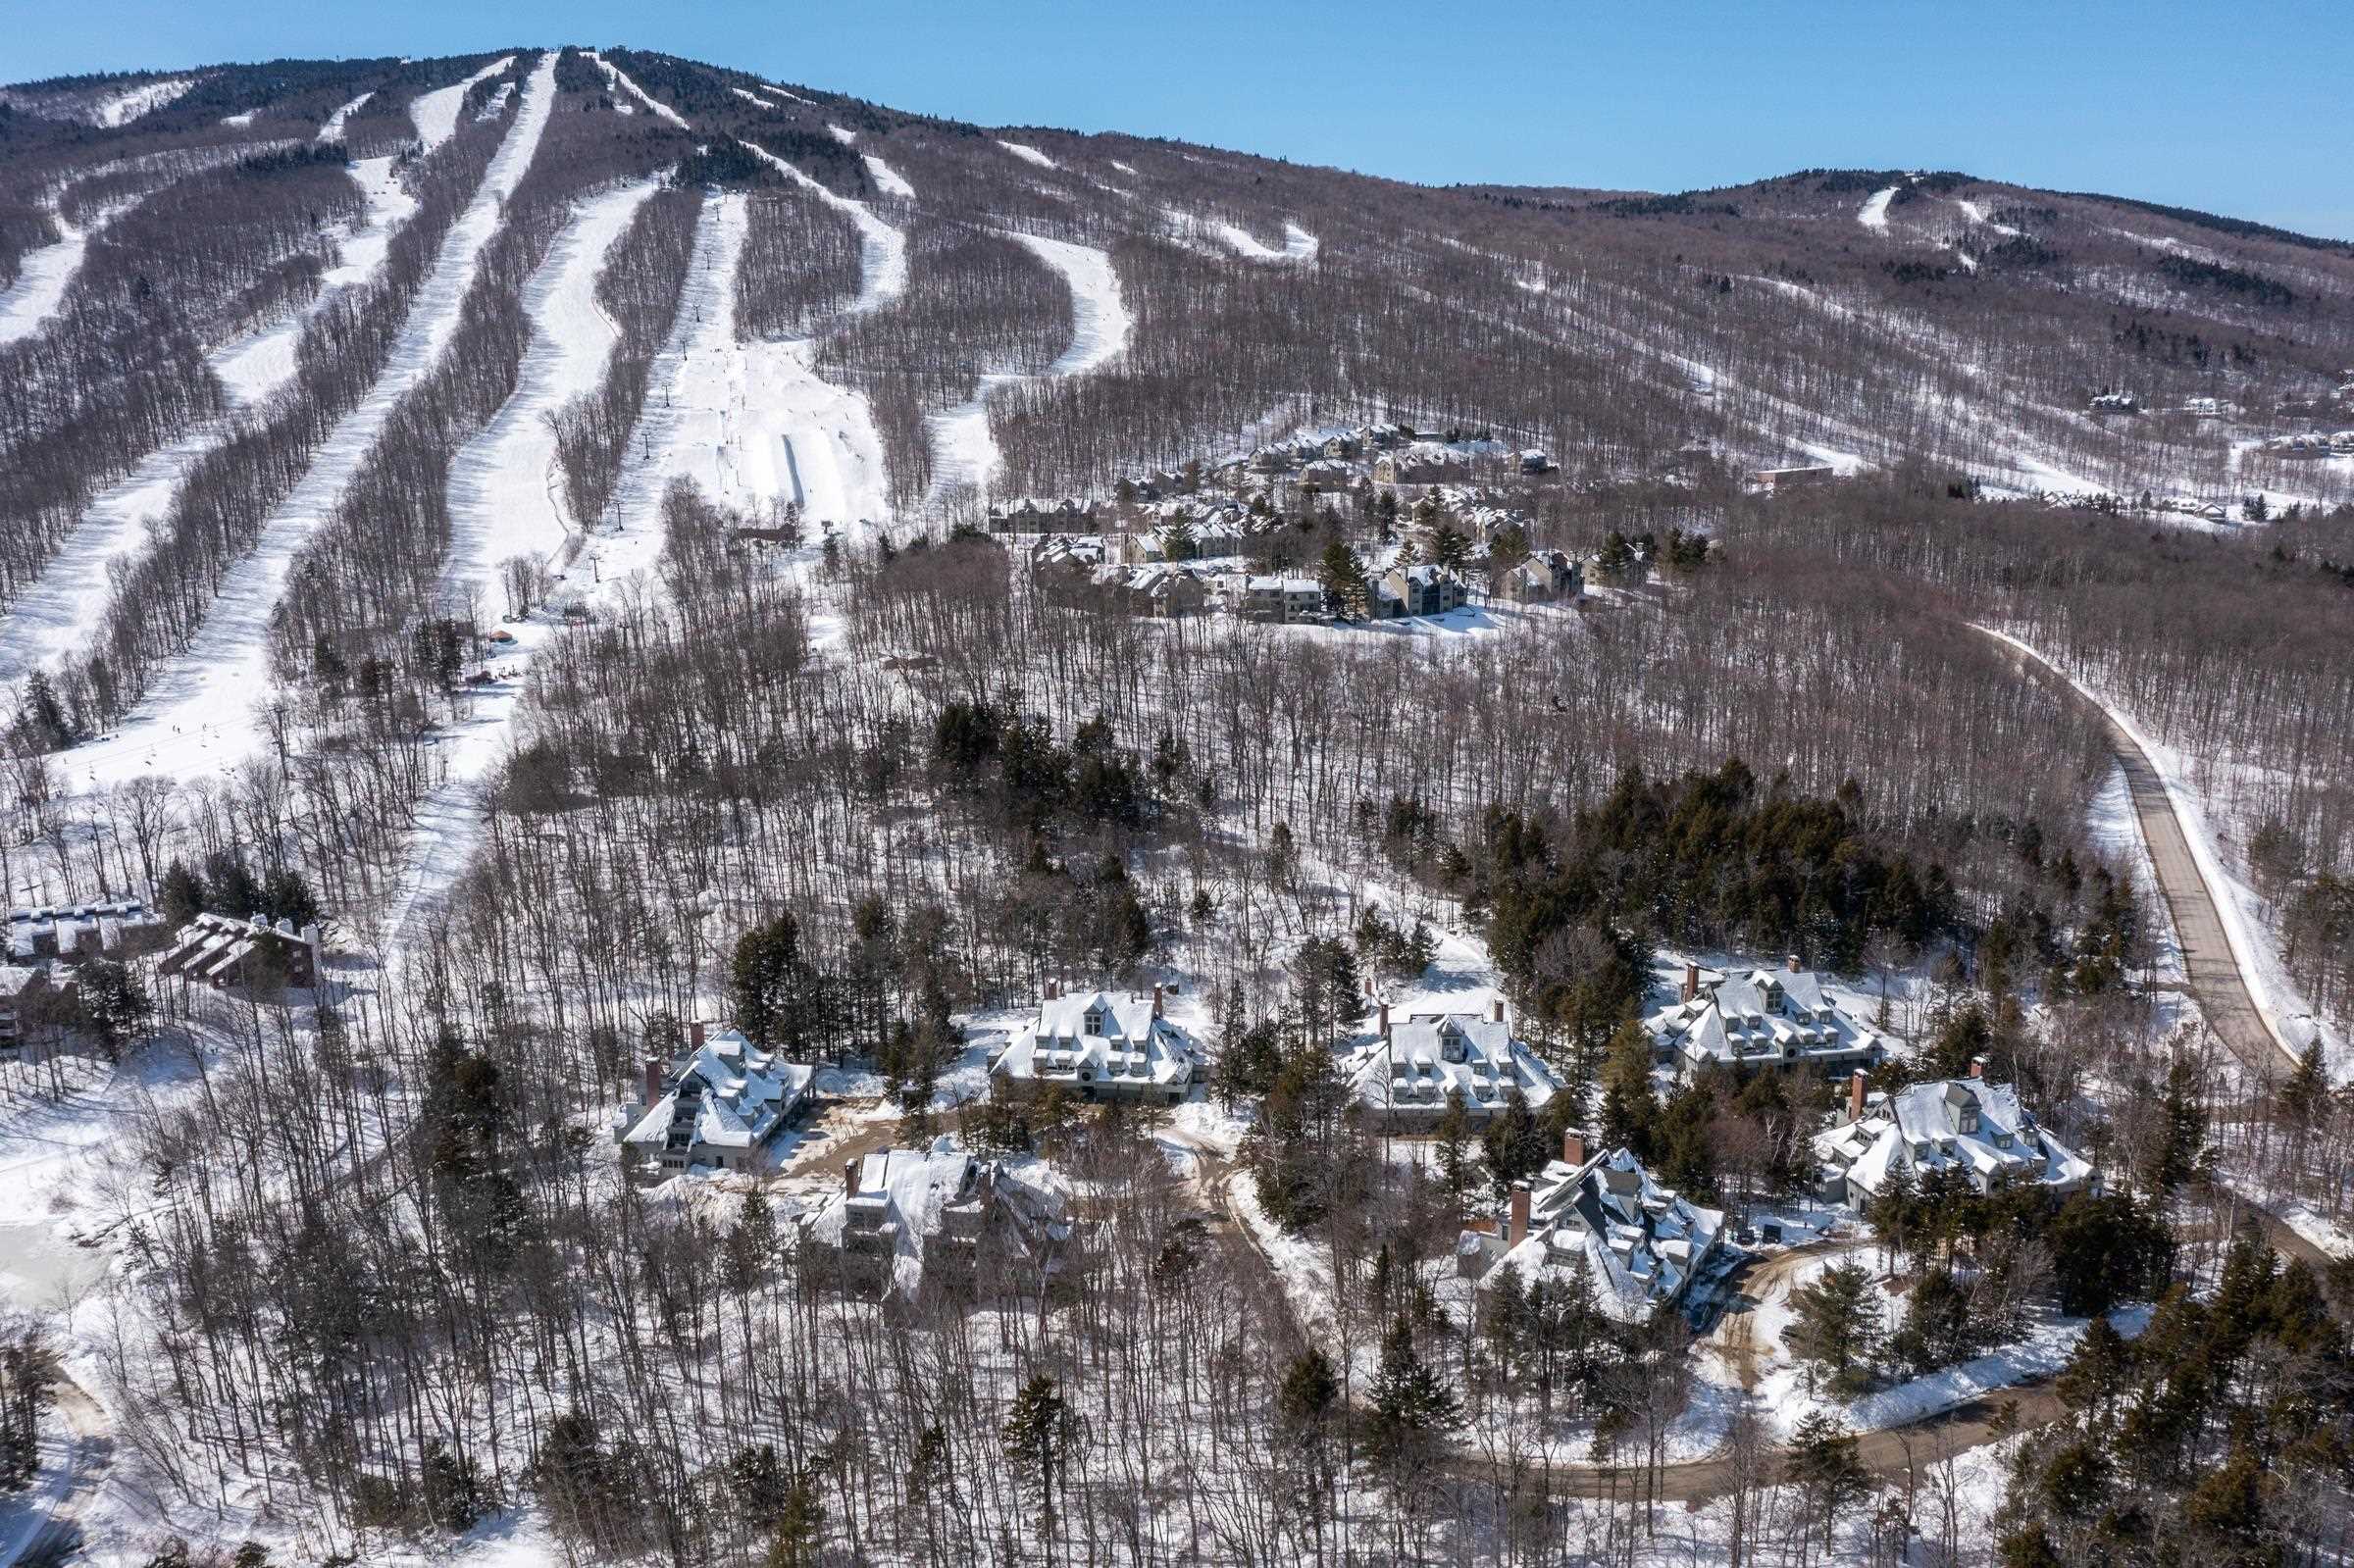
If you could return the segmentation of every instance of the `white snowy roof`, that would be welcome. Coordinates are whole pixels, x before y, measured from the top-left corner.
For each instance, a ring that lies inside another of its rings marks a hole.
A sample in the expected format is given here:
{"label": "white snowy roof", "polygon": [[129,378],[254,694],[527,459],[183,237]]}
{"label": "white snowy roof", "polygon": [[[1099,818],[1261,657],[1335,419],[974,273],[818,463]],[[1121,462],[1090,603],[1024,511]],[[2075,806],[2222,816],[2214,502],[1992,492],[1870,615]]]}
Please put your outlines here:
{"label": "white snowy roof", "polygon": [[1099,990],[1044,1000],[1038,1022],[1013,1038],[993,1071],[1011,1079],[1089,1084],[1126,1080],[1169,1087],[1190,1083],[1196,1068],[1196,1050],[1185,1033],[1164,1018],[1155,1017],[1151,996]]}
{"label": "white snowy roof", "polygon": [[1805,970],[1761,968],[1730,976],[1701,989],[1690,1001],[1681,1001],[1647,1017],[1644,1026],[1658,1047],[1678,1051],[1694,1065],[1710,1060],[1727,1064],[1775,1060],[1788,1061],[1884,1051],[1888,1037],[1849,1015],[1826,993],[1817,973]]}
{"label": "white snowy roof", "polygon": [[1441,1109],[1452,1092],[1470,1110],[1501,1106],[1516,1088],[1531,1108],[1542,1107],[1561,1087],[1553,1072],[1511,1034],[1508,1024],[1469,1014],[1429,1014],[1393,1023],[1388,1039],[1367,1052],[1354,1072],[1354,1087],[1359,1101],[1376,1110]]}
{"label": "white snowy roof", "polygon": [[1897,1168],[1911,1170],[1916,1178],[1937,1169],[1959,1170],[1981,1191],[1999,1180],[2025,1180],[2073,1191],[2091,1176],[2090,1164],[2039,1127],[2019,1101],[2016,1086],[1964,1078],[1913,1085],[1882,1100],[1862,1120],[1825,1130],[1813,1140],[1814,1151],[1826,1170],[1844,1175],[1850,1189],[1875,1195]]}
{"label": "white snowy roof", "polygon": [[1507,1277],[1520,1281],[1561,1277],[1585,1258],[1603,1310],[1620,1321],[1637,1321],[1659,1304],[1675,1300],[1704,1266],[1723,1235],[1724,1213],[1693,1203],[1659,1184],[1631,1153],[1623,1147],[1594,1156],[1580,1167],[1552,1161],[1533,1185],[1529,1235],[1500,1261],[1510,1274],[1496,1270],[1483,1279],[1482,1288]]}
{"label": "white snowy roof", "polygon": [[665,1094],[646,1109],[623,1137],[623,1143],[650,1151],[665,1146],[682,1109],[682,1096],[692,1116],[692,1146],[745,1150],[767,1141],[814,1083],[815,1067],[786,1062],[752,1044],[740,1031],[729,1029],[714,1032],[671,1073]]}

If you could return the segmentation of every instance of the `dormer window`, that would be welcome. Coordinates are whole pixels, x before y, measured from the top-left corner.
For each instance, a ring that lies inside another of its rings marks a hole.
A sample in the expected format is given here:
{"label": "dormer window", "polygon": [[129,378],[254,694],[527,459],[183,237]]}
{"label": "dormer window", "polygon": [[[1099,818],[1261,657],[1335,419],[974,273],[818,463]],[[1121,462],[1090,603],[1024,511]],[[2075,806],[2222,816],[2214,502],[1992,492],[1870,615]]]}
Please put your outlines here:
{"label": "dormer window", "polygon": [[1084,1024],[1085,1032],[1090,1035],[1101,1035],[1106,1033],[1104,1017],[1099,1010],[1091,1009],[1085,1015]]}

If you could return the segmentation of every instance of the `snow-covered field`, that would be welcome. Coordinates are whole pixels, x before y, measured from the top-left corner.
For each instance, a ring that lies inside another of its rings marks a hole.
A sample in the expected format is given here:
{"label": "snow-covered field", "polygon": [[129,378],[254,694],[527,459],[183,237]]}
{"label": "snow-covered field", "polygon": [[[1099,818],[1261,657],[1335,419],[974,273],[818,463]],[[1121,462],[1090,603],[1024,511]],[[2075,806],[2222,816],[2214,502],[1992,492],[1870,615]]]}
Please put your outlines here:
{"label": "snow-covered field", "polygon": [[59,769],[72,785],[104,788],[149,772],[186,778],[227,773],[256,748],[255,700],[270,689],[269,627],[288,571],[303,541],[332,511],[402,395],[428,373],[457,329],[459,307],[474,276],[476,260],[497,226],[500,208],[528,167],[553,103],[553,54],[543,57],[531,76],[515,126],[491,163],[480,190],[446,236],[428,279],[417,295],[385,370],[368,395],[321,445],[304,477],[266,522],[253,551],[230,573],[190,649],[160,670],[144,702],[116,733],[60,755]]}

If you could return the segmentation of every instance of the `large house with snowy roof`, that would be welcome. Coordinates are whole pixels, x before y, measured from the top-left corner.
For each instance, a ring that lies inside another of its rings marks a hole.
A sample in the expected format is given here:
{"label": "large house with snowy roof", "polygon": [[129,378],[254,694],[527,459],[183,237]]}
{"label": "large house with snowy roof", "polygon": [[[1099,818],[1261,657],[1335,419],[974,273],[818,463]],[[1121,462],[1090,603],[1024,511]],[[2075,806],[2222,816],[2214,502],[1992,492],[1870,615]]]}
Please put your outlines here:
{"label": "large house with snowy roof", "polygon": [[843,1188],[812,1216],[805,1235],[812,1246],[832,1254],[843,1288],[914,1298],[923,1287],[969,1279],[984,1249],[1039,1278],[1060,1272],[1074,1230],[1063,1186],[1049,1166],[1033,1156],[1010,1162],[981,1161],[944,1136],[926,1149],[887,1148],[844,1163]]}
{"label": "large house with snowy roof", "polygon": [[1003,1084],[1061,1087],[1085,1100],[1126,1100],[1173,1105],[1182,1101],[1200,1067],[1200,1054],[1188,1035],[1165,1018],[1159,988],[1148,994],[1097,990],[1062,996],[1049,994],[1042,1003],[1036,1024],[1014,1036],[991,1064],[993,1080]]}
{"label": "large house with snowy roof", "polygon": [[1588,1156],[1579,1134],[1565,1136],[1562,1159],[1551,1162],[1534,1182],[1514,1187],[1504,1234],[1494,1239],[1467,1235],[1464,1257],[1485,1290],[1507,1281],[1522,1289],[1533,1282],[1561,1283],[1583,1262],[1603,1311],[1622,1322],[1640,1321],[1658,1307],[1686,1305],[1693,1284],[1730,1268],[1737,1257],[1723,1242],[1726,1216],[1659,1185],[1639,1160],[1623,1147]]}
{"label": "large house with snowy roof", "polygon": [[316,986],[320,970],[321,933],[316,923],[297,928],[286,918],[274,923],[260,914],[246,919],[203,912],[178,931],[157,968],[160,976],[182,974],[217,988],[268,980],[302,988]]}
{"label": "large house with snowy roof", "polygon": [[1376,585],[1377,614],[1384,618],[1441,615],[1459,607],[1464,601],[1463,582],[1454,573],[1432,564],[1417,564],[1396,567],[1384,574]]}
{"label": "large house with snowy roof", "polygon": [[690,1050],[674,1062],[648,1061],[640,1106],[622,1110],[614,1129],[626,1162],[650,1162],[671,1173],[699,1165],[718,1170],[759,1170],[770,1161],[777,1137],[811,1096],[816,1072],[812,1066],[783,1062],[733,1028],[710,1032],[698,1021]]}
{"label": "large house with snowy roof", "polygon": [[1842,1123],[1815,1137],[1812,1147],[1819,1167],[1818,1189],[1821,1199],[1862,1208],[1879,1194],[1900,1169],[1917,1184],[1933,1171],[1959,1172],[1980,1193],[2004,1183],[2032,1183],[2058,1196],[2078,1190],[2092,1179],[2091,1164],[2039,1127],[2020,1101],[2016,1085],[1986,1083],[1974,1063],[1971,1078],[1919,1083],[1889,1094],[1868,1094],[1866,1075],[1859,1070],[1852,1079],[1849,1104]]}
{"label": "large house with snowy roof", "polygon": [[1380,1005],[1376,1025],[1379,1040],[1360,1054],[1351,1072],[1352,1090],[1370,1123],[1396,1131],[1427,1130],[1444,1114],[1451,1098],[1459,1101],[1472,1126],[1482,1125],[1510,1104],[1514,1093],[1533,1110],[1544,1106],[1561,1087],[1555,1073],[1511,1033],[1501,998],[1486,1013],[1420,1013],[1393,1022],[1387,1002]]}
{"label": "large house with snowy roof", "polygon": [[1644,1025],[1659,1058],[1686,1077],[1713,1063],[1744,1077],[1763,1070],[1817,1072],[1827,1078],[1877,1065],[1888,1053],[1889,1037],[1850,1015],[1828,994],[1818,974],[1803,969],[1793,956],[1782,970],[1763,969],[1714,977],[1688,963],[1679,1001],[1647,1017]]}

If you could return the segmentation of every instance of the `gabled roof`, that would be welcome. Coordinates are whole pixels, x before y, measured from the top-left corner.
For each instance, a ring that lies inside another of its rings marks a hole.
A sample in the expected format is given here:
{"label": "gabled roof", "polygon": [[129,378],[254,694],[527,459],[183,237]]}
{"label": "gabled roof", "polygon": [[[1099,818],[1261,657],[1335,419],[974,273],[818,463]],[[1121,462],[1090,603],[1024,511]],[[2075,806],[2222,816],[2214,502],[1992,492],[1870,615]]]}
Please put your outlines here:
{"label": "gabled roof", "polygon": [[1699,1205],[1659,1185],[1641,1163],[1624,1147],[1595,1155],[1580,1167],[1553,1161],[1532,1186],[1530,1235],[1501,1259],[1513,1273],[1489,1277],[1530,1280],[1572,1269],[1580,1256],[1588,1263],[1602,1309],[1623,1322],[1639,1319],[1657,1305],[1678,1299],[1723,1237],[1724,1212]]}
{"label": "gabled roof", "polygon": [[1827,995],[1817,973],[1804,970],[1760,968],[1725,976],[1694,996],[1648,1016],[1644,1026],[1658,1047],[1674,1050],[1695,1064],[1709,1060],[1730,1064],[1882,1051],[1889,1044],[1887,1037],[1849,1014]]}
{"label": "gabled roof", "polygon": [[693,1145],[725,1150],[745,1150],[762,1144],[777,1132],[813,1084],[815,1067],[785,1062],[753,1045],[739,1030],[727,1029],[713,1033],[669,1074],[667,1091],[647,1109],[623,1137],[624,1144],[658,1149],[667,1143],[684,1096],[694,1111]]}
{"label": "gabled roof", "polygon": [[1164,1018],[1155,1017],[1151,997],[1102,989],[1044,1000],[1038,1022],[1014,1037],[993,1070],[1010,1079],[1068,1078],[1089,1082],[1148,1082],[1163,1087],[1190,1083],[1196,1067],[1196,1049],[1184,1032]]}
{"label": "gabled roof", "polygon": [[1875,1195],[1899,1167],[1919,1176],[1938,1169],[1957,1170],[1982,1190],[1999,1180],[2021,1180],[2073,1190],[2091,1177],[2091,1164],[2039,1127],[2019,1101],[2016,1086],[1969,1079],[1917,1083],[1883,1099],[1865,1118],[1817,1134],[1812,1147],[1827,1172],[1843,1177],[1850,1190]]}
{"label": "gabled roof", "polygon": [[1353,1087],[1360,1102],[1377,1110],[1438,1110],[1453,1092],[1472,1111],[1504,1105],[1514,1088],[1533,1109],[1547,1103],[1561,1087],[1554,1073],[1522,1042],[1512,1037],[1509,1024],[1472,1014],[1427,1014],[1393,1023],[1389,1038],[1367,1051],[1353,1072]]}

